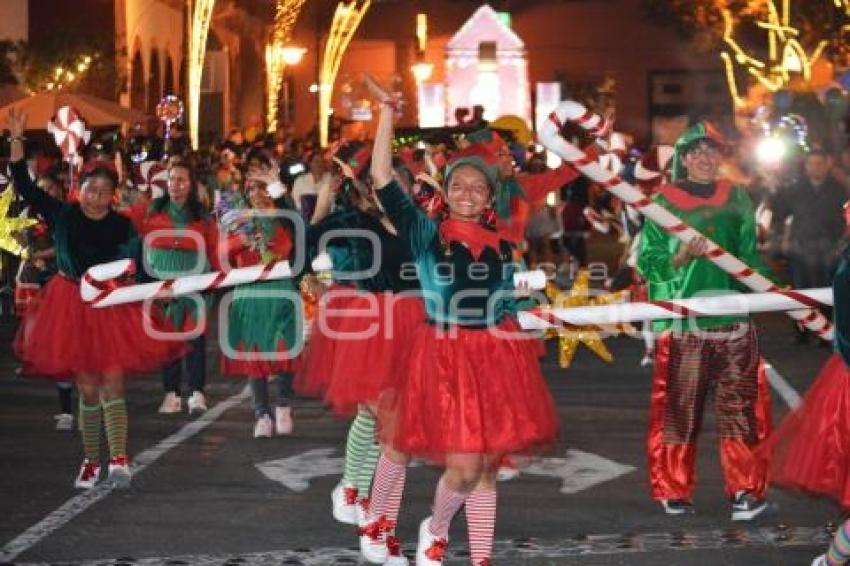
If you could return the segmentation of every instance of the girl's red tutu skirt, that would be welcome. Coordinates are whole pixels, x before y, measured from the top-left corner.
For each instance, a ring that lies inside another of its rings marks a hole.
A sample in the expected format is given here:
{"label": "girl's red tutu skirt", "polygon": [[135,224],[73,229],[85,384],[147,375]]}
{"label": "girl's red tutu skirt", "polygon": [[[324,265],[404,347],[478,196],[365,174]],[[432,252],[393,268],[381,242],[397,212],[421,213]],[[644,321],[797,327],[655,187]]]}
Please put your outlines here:
{"label": "girl's red tutu skirt", "polygon": [[219,365],[221,374],[238,376],[253,379],[266,379],[270,376],[279,374],[295,372],[299,358],[286,358],[291,350],[282,339],[278,344],[276,356],[266,352],[261,352],[256,348],[250,353],[238,348],[239,357],[235,359],[222,354]]}
{"label": "girl's red tutu skirt", "polygon": [[785,487],[833,497],[842,507],[850,509],[850,371],[839,354],[834,354],[823,367],[817,379],[806,395],[801,406],[787,415],[765,444],[760,447],[760,454],[770,459],[770,478],[773,483]]}
{"label": "girl's red tutu skirt", "polygon": [[322,397],[330,384],[334,363],[334,353],[340,326],[343,320],[339,313],[345,310],[348,304],[357,297],[357,290],[350,286],[332,285],[320,299],[315,319],[312,323],[309,337],[301,357],[301,362],[295,370],[296,374],[294,385],[296,392],[307,397]]}
{"label": "girl's red tutu skirt", "polygon": [[79,283],[58,274],[48,282],[40,299],[35,307],[29,310],[18,331],[14,346],[17,356],[22,360],[24,373],[64,380],[70,374],[120,372],[144,373],[155,371],[186,353],[184,341],[167,341],[154,338],[145,330],[150,328],[167,333],[168,325],[160,311],[150,311],[145,315],[141,304],[129,304],[103,308],[94,308],[84,303],[80,296]]}
{"label": "girl's red tutu skirt", "polygon": [[424,307],[420,296],[390,293],[367,293],[363,292],[347,304],[351,315],[342,319],[339,325],[339,335],[333,353],[332,371],[324,395],[325,400],[338,414],[351,414],[356,412],[358,405],[376,402],[383,389],[394,386],[404,371],[415,330],[426,321]]}
{"label": "girl's red tutu skirt", "polygon": [[[520,327],[513,318],[505,318],[495,330],[454,327],[448,330],[425,324],[419,326],[413,339],[413,344],[405,371],[401,367],[396,391],[388,390],[381,397],[379,411],[380,437],[402,453],[422,456],[439,463],[448,454],[470,453],[479,454],[518,454],[552,447],[557,438],[558,422],[553,400],[540,370],[534,341],[522,338]],[[511,335],[500,336],[497,330]]]}

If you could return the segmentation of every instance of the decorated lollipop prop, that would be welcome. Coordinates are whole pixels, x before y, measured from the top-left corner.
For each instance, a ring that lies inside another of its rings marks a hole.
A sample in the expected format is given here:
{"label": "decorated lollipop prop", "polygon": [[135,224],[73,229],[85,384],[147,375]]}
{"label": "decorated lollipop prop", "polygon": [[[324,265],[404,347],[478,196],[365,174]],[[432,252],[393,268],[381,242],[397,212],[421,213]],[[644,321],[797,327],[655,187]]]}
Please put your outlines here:
{"label": "decorated lollipop prop", "polygon": [[167,95],[156,105],[156,115],[164,123],[165,143],[164,157],[168,158],[168,149],[171,138],[170,133],[172,124],[182,120],[184,112],[184,106],[181,100],[177,97],[173,95]]}
{"label": "decorated lollipop prop", "polygon": [[149,192],[152,199],[162,197],[167,190],[168,184],[168,169],[159,162],[144,162],[135,167],[137,175],[137,187],[140,192]]}
{"label": "decorated lollipop prop", "polygon": [[64,106],[59,108],[55,116],[47,123],[47,131],[53,135],[55,142],[60,149],[64,160],[69,163],[70,178],[69,185],[74,186],[74,163],[79,151],[91,139],[91,132],[85,128],[85,124],[80,115],[70,106]]}
{"label": "decorated lollipop prop", "polygon": [[[625,181],[617,174],[604,169],[595,159],[585,154],[582,150],[565,140],[559,133],[565,122],[572,121],[590,129],[602,122],[601,118],[592,114],[582,105],[572,101],[565,101],[558,106],[544,123],[539,133],[540,142],[589,178],[655,222],[664,230],[686,243],[702,235],[664,208],[645,197],[643,193]],[[737,281],[757,292],[780,291],[773,283],[711,240],[707,240],[707,251],[703,256],[722,269]],[[832,325],[818,310],[788,311],[789,315],[826,340],[830,340],[833,335]],[[800,300],[801,304],[806,304],[806,300]],[[784,291],[791,294],[795,291]]]}

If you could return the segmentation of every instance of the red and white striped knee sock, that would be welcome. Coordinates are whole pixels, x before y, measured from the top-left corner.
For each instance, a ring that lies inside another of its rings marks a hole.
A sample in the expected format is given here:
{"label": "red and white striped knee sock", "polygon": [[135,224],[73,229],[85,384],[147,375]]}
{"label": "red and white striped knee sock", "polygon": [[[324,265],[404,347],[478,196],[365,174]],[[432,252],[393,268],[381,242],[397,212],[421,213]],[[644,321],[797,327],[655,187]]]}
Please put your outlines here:
{"label": "red and white striped knee sock", "polygon": [[477,488],[470,493],[466,500],[465,510],[468,530],[468,538],[472,564],[478,566],[491,558],[496,517],[497,499],[497,492],[495,488]]}
{"label": "red and white striped knee sock", "polygon": [[435,495],[433,506],[433,511],[430,526],[430,531],[433,536],[443,538],[447,538],[450,524],[455,515],[463,505],[467,498],[467,494],[454,491],[447,487],[445,483],[445,479],[441,478],[438,484]]}
{"label": "red and white striped knee sock", "polygon": [[394,525],[397,521],[406,478],[406,465],[396,463],[382,453],[376,466],[370,499],[369,518],[370,523],[384,516]]}

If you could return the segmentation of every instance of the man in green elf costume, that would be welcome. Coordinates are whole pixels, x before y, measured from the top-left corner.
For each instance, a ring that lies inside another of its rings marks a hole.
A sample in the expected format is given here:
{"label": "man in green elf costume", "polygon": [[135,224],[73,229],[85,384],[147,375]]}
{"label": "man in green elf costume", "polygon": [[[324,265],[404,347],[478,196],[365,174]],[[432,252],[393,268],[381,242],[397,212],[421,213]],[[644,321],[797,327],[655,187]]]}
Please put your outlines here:
{"label": "man in green elf costume", "polygon": [[[765,409],[766,387],[760,377],[760,357],[755,327],[746,315],[659,321],[653,327],[660,334],[656,350],[647,448],[652,495],[670,516],[694,513],[692,496],[695,480],[696,445],[706,399],[713,392],[726,492],[732,504],[732,520],[752,520],[767,508],[765,467],[754,454],[754,448],[770,427],[769,409]],[[650,300],[662,300],[745,291],[738,281],[703,256],[707,250],[706,236],[754,269],[773,278],[757,254],[754,210],[747,191],[717,177],[726,141],[709,122],[700,122],[686,131],[676,143],[672,168],[672,184],[662,186],[653,199],[703,235],[686,245],[650,220],[646,221],[641,242],[638,268],[648,283]]]}

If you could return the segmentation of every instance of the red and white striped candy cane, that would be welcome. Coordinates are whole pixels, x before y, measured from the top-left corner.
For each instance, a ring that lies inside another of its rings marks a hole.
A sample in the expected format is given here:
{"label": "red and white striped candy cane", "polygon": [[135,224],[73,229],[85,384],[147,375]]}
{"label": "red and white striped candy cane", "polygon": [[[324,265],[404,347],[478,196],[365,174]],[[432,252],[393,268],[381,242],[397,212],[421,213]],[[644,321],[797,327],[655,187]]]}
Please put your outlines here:
{"label": "red and white striped candy cane", "polygon": [[131,273],[133,262],[129,260],[121,260],[94,266],[87,271],[81,282],[81,299],[95,307],[105,307],[160,298],[168,298],[235,286],[252,282],[291,278],[292,274],[288,260],[271,263],[233,269],[227,272],[222,271],[206,273],[142,284],[122,286],[116,284],[116,280]]}
{"label": "red and white striped candy cane", "polygon": [[[821,306],[831,306],[833,302],[832,288],[797,290],[794,297],[782,292],[752,293],[662,301],[630,302],[607,305],[565,308],[549,308],[541,307],[517,313],[521,327],[528,330],[542,330],[552,328],[568,329],[605,326],[654,320],[684,319],[700,317],[742,315],[760,312],[789,311],[810,307],[814,304]],[[806,303],[800,303],[798,297],[805,297]]]}
{"label": "red and white striped candy cane", "polygon": [[[603,168],[595,159],[564,139],[559,133],[565,122],[574,122],[591,131],[603,122],[601,117],[592,114],[582,105],[573,101],[564,101],[551,113],[538,134],[539,141],[548,149],[572,165],[583,174],[655,222],[666,231],[687,244],[693,239],[702,235],[666,209],[646,198],[642,192],[622,179],[619,175]],[[731,276],[754,291],[781,293],[793,298],[803,305],[814,307],[819,306],[807,297],[790,290],[779,289],[773,283],[711,240],[706,238],[709,248],[704,256]],[[788,311],[789,315],[823,338],[829,340],[833,335],[832,324],[815,308],[803,311]]]}

